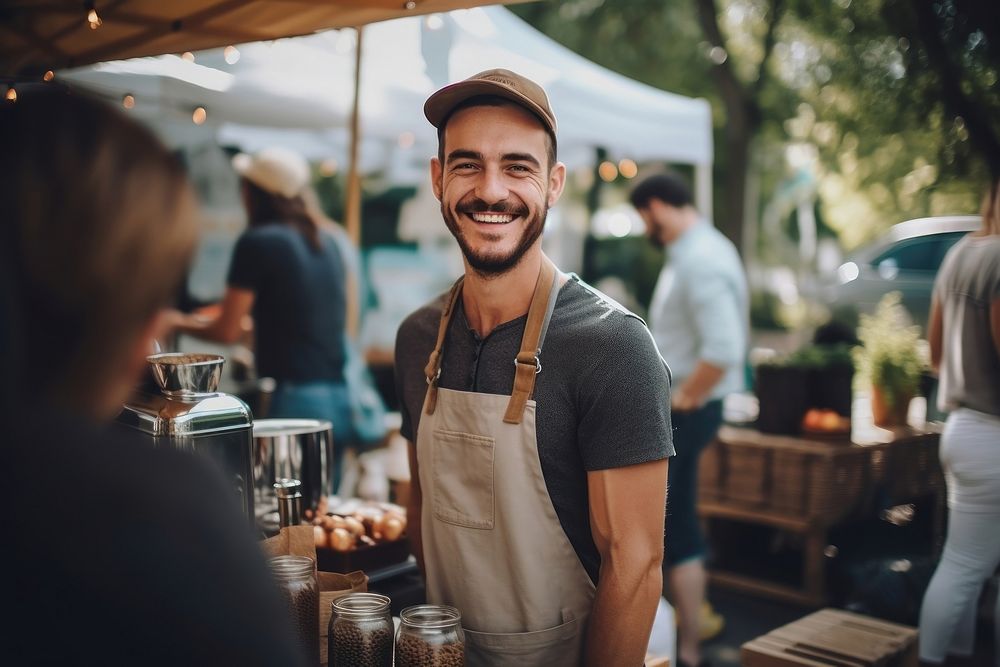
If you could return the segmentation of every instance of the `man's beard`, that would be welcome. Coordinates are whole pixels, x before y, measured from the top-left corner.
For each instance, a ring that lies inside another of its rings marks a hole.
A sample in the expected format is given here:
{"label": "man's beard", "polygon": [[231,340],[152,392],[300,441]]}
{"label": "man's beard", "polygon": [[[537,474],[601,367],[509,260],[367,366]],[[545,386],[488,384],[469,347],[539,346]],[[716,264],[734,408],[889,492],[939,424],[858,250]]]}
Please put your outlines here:
{"label": "man's beard", "polygon": [[523,229],[520,240],[513,250],[505,254],[478,254],[473,251],[463,233],[455,216],[443,201],[441,205],[441,212],[446,224],[458,243],[468,263],[476,273],[485,278],[499,276],[516,267],[524,255],[540,236],[543,230],[547,214],[547,207],[528,218],[528,211],[526,207],[509,205],[504,203],[490,205],[477,197],[457,204],[456,208],[457,214],[488,213],[509,214],[526,218],[526,225]]}

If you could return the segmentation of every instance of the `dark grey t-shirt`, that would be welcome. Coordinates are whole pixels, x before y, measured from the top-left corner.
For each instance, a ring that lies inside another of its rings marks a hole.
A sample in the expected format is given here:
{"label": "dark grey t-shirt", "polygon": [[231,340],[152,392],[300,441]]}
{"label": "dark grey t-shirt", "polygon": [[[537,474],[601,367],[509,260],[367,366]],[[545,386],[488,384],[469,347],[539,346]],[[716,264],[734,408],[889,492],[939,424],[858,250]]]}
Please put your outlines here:
{"label": "dark grey t-shirt", "polygon": [[[540,356],[542,369],[536,380],[536,436],[544,480],[560,523],[593,581],[597,581],[601,561],[590,532],[586,472],[660,460],[673,455],[669,405],[670,375],[643,321],[575,277],[561,287]],[[513,390],[514,362],[524,330],[526,315],[500,325],[483,340],[469,327],[460,299],[446,337],[440,387],[454,390],[509,395]],[[435,342],[445,295],[436,300],[411,314],[398,329],[395,352],[396,381],[402,416],[401,435],[415,443],[427,385],[423,371]]]}

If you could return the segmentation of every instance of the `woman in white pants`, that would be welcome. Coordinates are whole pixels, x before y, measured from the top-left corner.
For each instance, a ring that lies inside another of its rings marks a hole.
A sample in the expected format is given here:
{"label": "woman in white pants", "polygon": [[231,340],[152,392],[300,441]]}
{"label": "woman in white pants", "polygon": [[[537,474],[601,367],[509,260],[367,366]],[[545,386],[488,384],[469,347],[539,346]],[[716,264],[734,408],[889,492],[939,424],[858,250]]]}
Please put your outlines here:
{"label": "woman in white pants", "polygon": [[[947,655],[972,656],[978,601],[985,580],[993,574],[1000,563],[1000,180],[993,184],[983,204],[982,229],[961,239],[947,254],[936,278],[928,331],[932,364],[939,374],[939,408],[950,412],[941,440],[940,456],[948,488],[948,529],[943,555],[924,596],[920,618],[920,660],[932,664],[943,663]],[[995,635],[1000,657],[1000,599],[995,615]]]}

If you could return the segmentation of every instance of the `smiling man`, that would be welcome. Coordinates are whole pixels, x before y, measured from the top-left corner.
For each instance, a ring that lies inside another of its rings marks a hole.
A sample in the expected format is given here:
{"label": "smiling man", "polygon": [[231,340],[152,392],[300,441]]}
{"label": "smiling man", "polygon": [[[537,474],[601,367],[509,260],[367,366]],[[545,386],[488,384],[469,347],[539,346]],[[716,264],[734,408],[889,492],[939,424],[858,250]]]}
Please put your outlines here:
{"label": "smiling man", "polygon": [[463,251],[465,272],[450,291],[409,316],[398,329],[395,359],[404,435],[409,440],[413,491],[409,508],[411,540],[425,575],[428,602],[454,605],[461,611],[469,665],[589,665],[637,667],[642,664],[660,593],[667,459],[673,452],[670,435],[669,373],[643,321],[575,276],[562,274],[542,252],[541,236],[547,212],[562,194],[567,168],[556,160],[556,121],[544,91],[537,84],[507,70],[489,70],[439,90],[425,102],[425,115],[438,130],[439,152],[431,163],[431,180],[446,224]]}

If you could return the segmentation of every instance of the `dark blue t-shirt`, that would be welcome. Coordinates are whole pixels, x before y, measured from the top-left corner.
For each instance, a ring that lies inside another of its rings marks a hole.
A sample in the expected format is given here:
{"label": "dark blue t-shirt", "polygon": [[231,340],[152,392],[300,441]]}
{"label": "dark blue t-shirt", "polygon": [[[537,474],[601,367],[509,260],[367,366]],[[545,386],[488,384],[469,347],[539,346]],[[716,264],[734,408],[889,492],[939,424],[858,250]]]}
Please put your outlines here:
{"label": "dark blue t-shirt", "polygon": [[346,316],[346,277],[344,263],[334,239],[329,234],[320,233],[321,249],[313,249],[303,235],[292,226],[278,223],[253,227],[244,232],[238,240],[233,255],[227,282],[232,287],[252,290],[255,294],[253,309],[256,365],[260,376],[286,381],[342,380],[345,356],[344,343]]}

